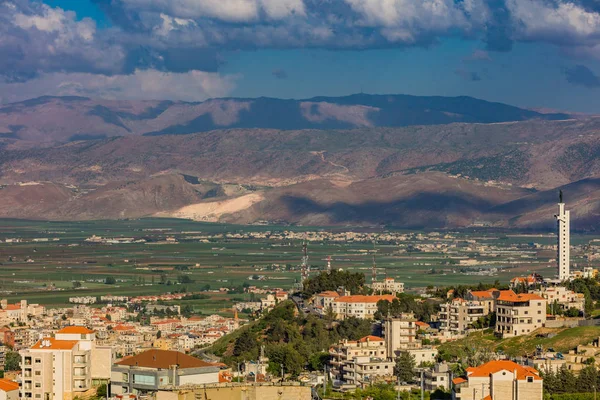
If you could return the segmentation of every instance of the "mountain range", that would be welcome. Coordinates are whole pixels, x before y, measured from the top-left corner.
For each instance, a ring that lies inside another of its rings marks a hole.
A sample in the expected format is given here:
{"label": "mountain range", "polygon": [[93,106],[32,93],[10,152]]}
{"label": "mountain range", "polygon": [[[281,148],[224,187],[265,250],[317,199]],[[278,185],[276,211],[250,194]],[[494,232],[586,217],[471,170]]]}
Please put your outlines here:
{"label": "mountain range", "polygon": [[73,97],[46,97],[0,106],[0,217],[67,220],[133,218],[153,216],[240,223],[291,223],[307,225],[391,225],[401,227],[449,228],[483,226],[551,229],[558,188],[563,189],[576,229],[595,230],[600,219],[600,121],[597,117],[533,111],[467,97],[428,97],[361,94],[336,98],[319,97],[307,100],[253,99],[217,99],[199,103],[156,101],[112,101]]}

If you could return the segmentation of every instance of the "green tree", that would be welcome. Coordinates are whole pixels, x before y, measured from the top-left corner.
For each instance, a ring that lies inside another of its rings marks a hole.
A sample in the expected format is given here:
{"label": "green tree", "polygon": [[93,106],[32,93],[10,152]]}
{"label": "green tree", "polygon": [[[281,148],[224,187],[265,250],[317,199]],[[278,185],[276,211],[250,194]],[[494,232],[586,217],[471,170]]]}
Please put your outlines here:
{"label": "green tree", "polygon": [[256,337],[253,333],[249,332],[244,332],[236,339],[233,350],[233,356],[240,356],[246,353],[253,351],[257,349]]}
{"label": "green tree", "polygon": [[394,374],[398,377],[401,382],[412,382],[414,378],[415,374],[415,360],[413,356],[409,353],[405,351],[401,351],[396,359],[396,363],[394,369]]}
{"label": "green tree", "polygon": [[316,371],[322,371],[327,364],[330,358],[329,353],[325,352],[319,352],[311,355],[309,359],[309,366],[311,370]]}
{"label": "green tree", "polygon": [[7,371],[16,371],[21,369],[20,365],[21,361],[21,357],[19,353],[14,351],[8,351],[5,356],[5,365],[4,370]]}
{"label": "green tree", "polygon": [[82,286],[81,282],[77,281],[73,281],[72,284],[73,289],[76,289],[81,287]]}
{"label": "green tree", "polygon": [[589,365],[581,370],[577,378],[576,385],[578,392],[592,392],[597,385],[598,377],[598,371],[594,365]]}
{"label": "green tree", "polygon": [[100,399],[108,397],[107,396],[107,385],[108,384],[104,383],[97,387],[96,397],[100,398]]}
{"label": "green tree", "polygon": [[108,285],[112,285],[116,283],[116,279],[114,277],[110,276],[108,276],[107,278],[106,276],[104,283]]}

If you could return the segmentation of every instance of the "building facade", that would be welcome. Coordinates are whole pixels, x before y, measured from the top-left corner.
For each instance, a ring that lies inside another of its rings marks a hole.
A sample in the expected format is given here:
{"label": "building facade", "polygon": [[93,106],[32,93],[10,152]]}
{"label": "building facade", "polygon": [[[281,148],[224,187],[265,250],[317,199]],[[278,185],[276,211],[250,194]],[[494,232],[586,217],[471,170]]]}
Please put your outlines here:
{"label": "building facade", "polygon": [[517,294],[510,289],[505,291],[500,291],[500,294],[496,301],[496,306],[497,318],[495,331],[498,336],[505,337],[512,337],[530,333],[539,328],[543,327],[546,322],[546,310],[547,300],[536,294]]}
{"label": "building facade", "polygon": [[57,332],[54,337],[47,337],[40,340],[30,349],[21,351],[22,361],[22,378],[21,397],[25,399],[58,400],[71,400],[77,397],[93,396],[96,391],[96,387],[110,379],[111,348],[96,346],[95,332],[80,326],[69,326]]}
{"label": "building facade", "polygon": [[371,286],[372,290],[376,293],[389,292],[393,294],[402,293],[404,292],[404,283],[400,282],[396,282],[394,278],[389,277],[379,282],[372,282]]}
{"label": "building facade", "polygon": [[178,352],[152,349],[113,364],[111,374],[111,394],[120,395],[129,393],[137,395],[152,394],[163,388],[170,387],[177,387],[189,384],[211,384],[219,382],[219,366],[205,362],[197,358]]}
{"label": "building facade", "polygon": [[397,297],[393,295],[373,295],[369,296],[361,295],[352,295],[348,296],[341,296],[333,300],[332,307],[337,319],[342,320],[351,317],[362,319],[372,319],[377,309],[377,302],[383,300],[391,302]]}
{"label": "building facade", "polygon": [[538,372],[533,367],[525,367],[511,361],[491,361],[476,368],[467,368],[467,377],[454,379],[454,398],[462,400],[483,399],[488,400],[502,400],[506,399],[515,400],[541,400],[543,397],[543,381]]}
{"label": "building facade", "polygon": [[400,351],[412,349],[417,349],[422,347],[421,341],[416,339],[418,327],[417,320],[412,313],[406,313],[397,318],[387,318],[383,324],[383,333],[385,340],[386,351],[389,357],[396,357]]}

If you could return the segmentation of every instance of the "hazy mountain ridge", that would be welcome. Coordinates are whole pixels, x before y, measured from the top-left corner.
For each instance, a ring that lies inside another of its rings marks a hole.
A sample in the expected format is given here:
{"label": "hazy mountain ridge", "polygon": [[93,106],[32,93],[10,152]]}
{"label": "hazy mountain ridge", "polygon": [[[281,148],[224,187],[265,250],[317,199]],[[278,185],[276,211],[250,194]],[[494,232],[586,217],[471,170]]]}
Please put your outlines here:
{"label": "hazy mountain ridge", "polygon": [[[600,220],[600,118],[563,119],[567,115],[553,114],[546,120],[533,111],[466,98],[423,98],[356,95],[343,98],[317,98],[306,101],[262,99],[224,99],[201,103],[108,101],[77,98],[41,98],[0,108],[0,156],[0,217],[63,219],[134,218],[152,216],[166,216],[241,223],[263,221],[322,225],[367,225],[380,224],[411,227],[515,226],[551,228],[557,188],[563,186],[572,207],[575,227],[592,230]],[[265,121],[266,112],[276,113],[283,109],[298,109],[290,124],[313,124],[321,129],[286,129],[238,128],[203,131],[198,118],[229,126]],[[397,124],[433,115],[428,124],[399,127],[379,126],[389,103],[396,104]],[[478,123],[454,122],[442,125],[435,115],[455,119],[458,111],[461,119],[477,114]],[[488,113],[504,109],[502,118]],[[523,121],[496,121],[509,116]],[[403,116],[398,110],[418,110]],[[333,129],[326,126],[341,126],[353,129]],[[256,112],[256,104],[262,105],[263,112]],[[193,133],[184,130],[197,128],[201,131]]]}
{"label": "hazy mountain ridge", "polygon": [[376,95],[358,94],[344,97],[319,97],[301,100],[291,100],[270,98],[242,99],[229,98],[209,100],[199,103],[164,101],[124,101],[98,100],[81,97],[42,97],[17,103],[0,106],[0,138],[17,139],[38,142],[64,142],[76,140],[97,139],[115,136],[188,134],[228,128],[296,130],[301,129],[347,129],[367,127],[398,127],[418,125],[439,125],[457,122],[466,123],[491,123],[537,119],[550,120],[569,119],[570,115],[562,113],[540,113],[503,104],[489,102],[469,97],[425,97],[401,95]]}

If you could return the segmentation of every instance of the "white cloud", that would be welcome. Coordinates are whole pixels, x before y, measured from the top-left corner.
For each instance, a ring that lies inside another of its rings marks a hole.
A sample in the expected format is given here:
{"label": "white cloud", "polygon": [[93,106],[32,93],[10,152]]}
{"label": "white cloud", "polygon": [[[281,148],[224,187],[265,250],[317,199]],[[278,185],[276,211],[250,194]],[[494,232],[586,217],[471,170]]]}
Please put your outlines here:
{"label": "white cloud", "polygon": [[520,39],[527,40],[540,40],[558,43],[572,42],[578,40],[600,40],[600,13],[588,11],[583,7],[567,1],[553,4],[539,0],[507,0],[506,4],[511,14],[517,28],[516,36]]}
{"label": "white cloud", "polygon": [[201,71],[189,71],[185,73],[169,73],[153,70],[136,70],[133,74],[108,76],[88,73],[47,73],[25,82],[11,83],[0,83],[0,103],[8,103],[46,95],[65,96],[72,95],[111,99],[129,99],[133,100],[144,99],[202,101],[208,98],[223,97],[231,93],[235,86],[238,75],[228,75],[224,76],[217,73],[209,73]]}
{"label": "white cloud", "polygon": [[282,19],[292,15],[304,15],[305,11],[303,0],[123,0],[124,6],[131,10],[161,12],[179,18],[195,18],[212,18],[230,22],[245,22],[259,20],[261,11],[270,19]]}

